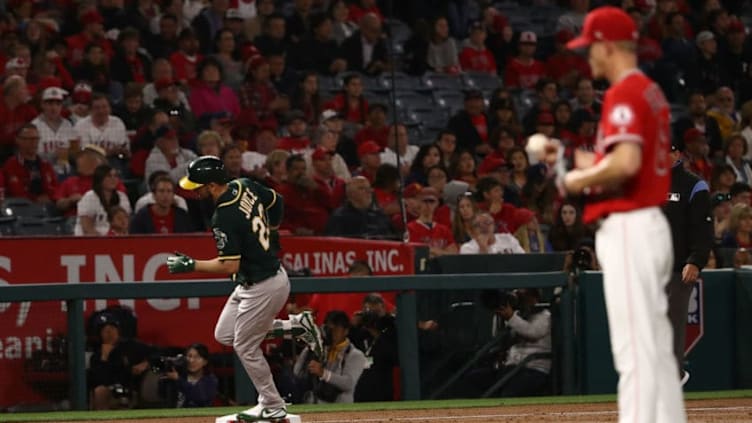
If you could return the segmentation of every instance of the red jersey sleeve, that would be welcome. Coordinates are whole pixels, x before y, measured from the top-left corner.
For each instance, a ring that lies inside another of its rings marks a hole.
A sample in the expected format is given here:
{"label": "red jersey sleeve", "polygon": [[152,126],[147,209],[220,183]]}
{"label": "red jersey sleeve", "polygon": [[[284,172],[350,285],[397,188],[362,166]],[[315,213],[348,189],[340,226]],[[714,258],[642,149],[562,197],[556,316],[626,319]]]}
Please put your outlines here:
{"label": "red jersey sleeve", "polygon": [[643,135],[646,131],[642,123],[651,120],[650,110],[642,96],[642,89],[631,90],[627,89],[619,89],[618,91],[610,92],[604,101],[601,120],[602,142],[601,147],[603,152],[608,151],[613,144],[621,142],[634,142],[642,144],[644,140]]}

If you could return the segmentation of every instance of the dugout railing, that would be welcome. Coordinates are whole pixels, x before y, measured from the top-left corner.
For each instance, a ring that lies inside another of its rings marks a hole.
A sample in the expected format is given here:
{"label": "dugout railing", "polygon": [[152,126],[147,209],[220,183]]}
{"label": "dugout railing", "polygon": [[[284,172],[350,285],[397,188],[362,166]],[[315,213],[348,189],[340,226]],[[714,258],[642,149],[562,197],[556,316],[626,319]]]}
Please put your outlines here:
{"label": "dugout railing", "polygon": [[[402,398],[406,400],[417,400],[421,398],[417,323],[418,319],[416,291],[436,291],[532,288],[562,288],[560,310],[563,345],[561,349],[561,393],[566,394],[576,393],[575,369],[575,326],[574,297],[568,286],[568,275],[562,272],[538,273],[472,274],[442,274],[353,278],[292,278],[292,293],[319,293],[397,291],[397,320],[399,357],[401,370]],[[201,280],[197,281],[129,282],[118,283],[42,284],[21,284],[0,286],[0,298],[4,302],[39,301],[61,300],[66,302],[67,316],[67,328],[68,368],[70,384],[70,397],[72,408],[80,410],[87,408],[85,329],[84,301],[88,299],[139,299],[162,298],[215,297],[227,296],[235,285],[228,280]],[[236,400],[242,404],[252,401],[252,386],[241,366],[235,365],[235,386]]]}

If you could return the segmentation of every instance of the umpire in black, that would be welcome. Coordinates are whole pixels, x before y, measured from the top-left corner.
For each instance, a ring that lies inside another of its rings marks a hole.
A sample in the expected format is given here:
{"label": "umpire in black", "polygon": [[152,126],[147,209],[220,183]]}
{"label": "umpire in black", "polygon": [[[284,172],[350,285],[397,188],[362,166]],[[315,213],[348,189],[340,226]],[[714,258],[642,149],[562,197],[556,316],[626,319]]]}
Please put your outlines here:
{"label": "umpire in black", "polygon": [[686,169],[681,159],[682,145],[676,142],[672,145],[671,158],[674,164],[672,168],[672,182],[664,212],[670,224],[675,257],[672,277],[667,287],[669,315],[674,335],[674,352],[682,385],[688,380],[689,374],[683,369],[685,337],[689,300],[694,284],[701,270],[707,263],[714,239],[713,222],[711,215],[710,193],[708,183]]}

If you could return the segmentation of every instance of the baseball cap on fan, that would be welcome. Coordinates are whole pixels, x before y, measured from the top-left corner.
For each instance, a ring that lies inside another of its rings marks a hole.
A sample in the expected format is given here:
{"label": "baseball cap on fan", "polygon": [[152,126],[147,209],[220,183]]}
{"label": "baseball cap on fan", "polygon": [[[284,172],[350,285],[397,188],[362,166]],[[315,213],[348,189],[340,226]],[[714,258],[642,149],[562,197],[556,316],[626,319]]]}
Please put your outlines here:
{"label": "baseball cap on fan", "polygon": [[566,44],[567,48],[572,50],[587,47],[595,42],[610,41],[610,42],[627,41],[636,41],[639,36],[634,20],[625,12],[621,9],[616,7],[606,6],[595,9],[587,14],[581,34],[577,37]]}

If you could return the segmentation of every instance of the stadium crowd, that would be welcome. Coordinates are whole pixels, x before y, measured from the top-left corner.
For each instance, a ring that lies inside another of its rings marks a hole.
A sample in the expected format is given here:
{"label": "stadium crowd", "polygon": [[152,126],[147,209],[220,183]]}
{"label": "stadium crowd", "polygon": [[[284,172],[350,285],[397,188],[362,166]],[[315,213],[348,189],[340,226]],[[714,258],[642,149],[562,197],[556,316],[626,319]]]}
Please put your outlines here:
{"label": "stadium crowd", "polygon": [[[41,219],[43,231],[84,235],[205,231],[214,206],[175,186],[190,161],[203,154],[222,156],[232,177],[254,177],[281,192],[287,200],[284,230],[300,235],[332,235],[384,239],[404,239],[429,244],[432,254],[571,251],[593,234],[581,221],[579,204],[561,201],[544,166],[526,155],[525,139],[537,132],[561,139],[569,156],[577,148],[593,149],[603,86],[590,79],[587,59],[563,47],[581,28],[586,11],[605,2],[536,0],[534,5],[453,0],[408,2],[392,5],[375,1],[261,0],[63,2],[12,0],[0,17],[0,69],[4,70],[0,111],[0,183],[9,210],[22,209],[15,221],[5,218],[3,233],[24,234],[30,219]],[[744,20],[744,1],[626,0],[620,2],[642,30],[637,47],[642,69],[660,83],[673,107],[674,142],[685,152],[685,166],[712,183],[717,244],[732,247],[749,247],[752,122],[752,53]]]}

